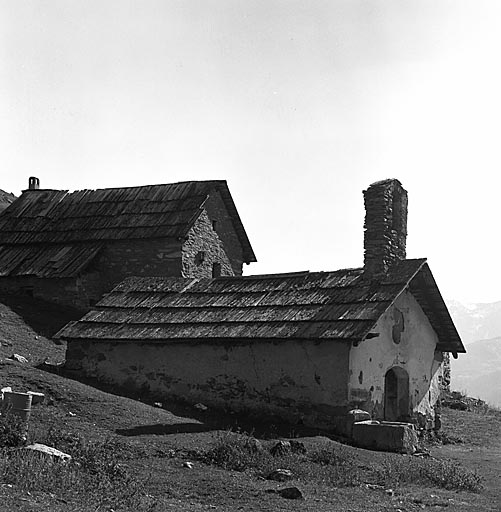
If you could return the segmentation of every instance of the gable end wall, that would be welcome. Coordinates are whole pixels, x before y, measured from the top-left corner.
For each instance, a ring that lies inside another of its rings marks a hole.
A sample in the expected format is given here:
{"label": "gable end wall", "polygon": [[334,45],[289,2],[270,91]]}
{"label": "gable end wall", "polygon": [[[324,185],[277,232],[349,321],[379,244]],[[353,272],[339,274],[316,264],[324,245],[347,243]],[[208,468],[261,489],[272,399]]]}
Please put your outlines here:
{"label": "gable end wall", "polygon": [[[409,291],[405,291],[379,320],[372,332],[379,335],[363,342],[351,349],[349,379],[349,399],[352,406],[368,410],[374,419],[384,419],[384,397],[385,375],[388,370],[395,366],[405,369],[409,376],[409,387],[411,419],[416,420],[420,426],[432,426],[435,418],[435,406],[439,398],[442,378],[442,369],[443,353],[435,350],[438,338],[423,310]],[[399,310],[403,315],[404,321],[399,344],[394,343],[392,333],[398,315],[394,310]]]}
{"label": "gable end wall", "polygon": [[[217,263],[221,265],[221,276],[242,275],[242,265],[241,261],[236,261],[232,263],[226,251],[226,247],[216,231],[213,229],[211,220],[206,210],[204,209],[189,232],[182,248],[182,273],[183,277],[190,277],[203,278],[212,277],[212,272],[213,264]],[[198,255],[203,252],[203,260]]]}

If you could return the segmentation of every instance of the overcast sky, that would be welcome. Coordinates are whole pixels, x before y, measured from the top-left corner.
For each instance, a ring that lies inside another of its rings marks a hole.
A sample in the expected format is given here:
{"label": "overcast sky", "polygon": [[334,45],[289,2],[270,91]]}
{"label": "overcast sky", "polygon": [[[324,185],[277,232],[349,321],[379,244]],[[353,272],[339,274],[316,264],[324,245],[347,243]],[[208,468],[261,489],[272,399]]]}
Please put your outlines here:
{"label": "overcast sky", "polygon": [[500,222],[501,8],[499,0],[262,0],[37,0],[0,0],[0,188],[19,195],[31,175],[40,177],[42,187],[69,189],[119,187],[202,179],[226,179],[259,262],[245,268],[245,274],[306,270],[327,270],[361,266],[363,259],[363,189],[376,180],[397,177],[409,192],[408,257],[427,257],[443,296],[467,302],[501,301]]}

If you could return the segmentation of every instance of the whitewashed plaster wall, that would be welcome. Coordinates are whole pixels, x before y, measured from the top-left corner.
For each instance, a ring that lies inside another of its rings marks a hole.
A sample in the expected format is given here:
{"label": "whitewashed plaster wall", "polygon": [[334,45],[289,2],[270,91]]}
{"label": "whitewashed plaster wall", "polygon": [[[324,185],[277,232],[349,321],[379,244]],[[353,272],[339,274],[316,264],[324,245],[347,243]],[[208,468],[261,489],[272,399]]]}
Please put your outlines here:
{"label": "whitewashed plaster wall", "polygon": [[[409,378],[410,407],[412,415],[421,425],[432,426],[434,419],[434,407],[439,397],[440,389],[439,385],[442,374],[442,353],[435,350],[438,338],[427,317],[413,296],[409,291],[404,291],[395,302],[379,320],[372,332],[379,335],[366,340],[351,349],[348,392],[351,405],[368,410],[375,419],[384,419],[384,392],[386,372],[393,367],[400,367],[407,371]],[[398,317],[395,308],[403,314],[403,327],[398,344],[393,341],[392,330]]]}
{"label": "whitewashed plaster wall", "polygon": [[268,415],[275,414],[291,421],[299,421],[310,425],[336,428],[344,422],[347,402],[348,365],[350,344],[344,342],[297,340],[274,341],[248,340],[233,340],[225,342],[137,342],[73,341],[69,340],[67,354],[67,367],[81,372],[100,381],[141,392],[151,397],[178,398],[233,410],[252,411]]}

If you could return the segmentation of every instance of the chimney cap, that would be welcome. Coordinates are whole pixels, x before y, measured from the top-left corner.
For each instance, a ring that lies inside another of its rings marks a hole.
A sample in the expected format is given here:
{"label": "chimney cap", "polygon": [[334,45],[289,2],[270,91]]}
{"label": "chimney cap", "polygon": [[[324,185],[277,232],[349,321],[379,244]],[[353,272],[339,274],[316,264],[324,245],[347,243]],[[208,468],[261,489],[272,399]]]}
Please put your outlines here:
{"label": "chimney cap", "polygon": [[30,177],[29,178],[29,185],[28,190],[39,190],[40,188],[40,181],[38,177],[32,176]]}
{"label": "chimney cap", "polygon": [[398,179],[394,178],[390,178],[388,179],[380,180],[370,184],[368,188],[384,186],[388,186],[391,185],[396,184],[403,188],[402,184]]}

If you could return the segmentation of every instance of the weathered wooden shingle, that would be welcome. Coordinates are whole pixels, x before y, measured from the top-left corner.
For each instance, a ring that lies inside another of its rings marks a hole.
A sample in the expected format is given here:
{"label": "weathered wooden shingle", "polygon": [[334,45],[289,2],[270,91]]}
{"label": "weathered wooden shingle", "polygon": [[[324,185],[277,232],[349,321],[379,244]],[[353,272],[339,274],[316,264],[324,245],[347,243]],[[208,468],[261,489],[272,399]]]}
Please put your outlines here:
{"label": "weathered wooden shingle", "polygon": [[161,278],[128,278],[107,295],[96,307],[79,321],[68,325],[57,334],[60,338],[71,339],[113,340],[118,342],[141,341],[162,343],[183,341],[201,343],[222,340],[235,341],[304,339],[319,340],[358,341],[364,339],[381,316],[402,292],[410,286],[422,289],[416,296],[426,310],[436,312],[430,316],[433,326],[439,336],[442,349],[458,352],[465,350],[437,290],[425,259],[401,261],[395,264],[385,276],[376,282],[368,278],[362,269],[348,269],[331,272],[323,272],[207,279]]}
{"label": "weathered wooden shingle", "polygon": [[58,244],[51,244],[40,251],[40,247],[29,245],[8,245],[0,246],[0,277],[12,275],[35,275],[39,277],[54,277],[59,278],[75,276],[83,268],[96,256],[101,248],[101,243],[89,243],[87,244],[72,244],[68,245]]}

